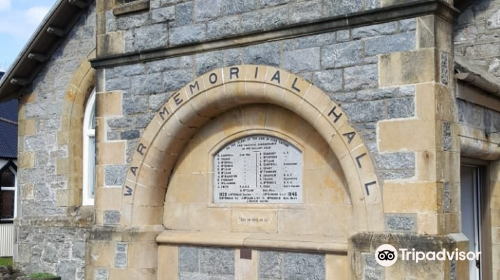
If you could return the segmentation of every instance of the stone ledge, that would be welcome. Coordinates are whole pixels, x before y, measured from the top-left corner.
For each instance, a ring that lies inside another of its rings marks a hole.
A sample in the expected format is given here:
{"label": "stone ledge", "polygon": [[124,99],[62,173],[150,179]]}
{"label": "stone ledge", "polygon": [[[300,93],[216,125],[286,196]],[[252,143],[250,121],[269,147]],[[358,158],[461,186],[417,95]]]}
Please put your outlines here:
{"label": "stone ledge", "polygon": [[148,0],[141,0],[137,1],[134,1],[130,3],[122,4],[117,5],[117,7],[113,9],[113,15],[118,16],[136,12],[147,10],[149,10],[150,5],[150,1]]}
{"label": "stone ledge", "polygon": [[168,230],[159,235],[155,240],[161,245],[194,245],[207,246],[255,248],[290,251],[304,251],[322,253],[329,253],[346,255],[348,250],[348,243],[338,243],[332,242],[330,237],[326,236],[308,235],[270,234],[250,233],[237,233],[205,232],[174,231]]}

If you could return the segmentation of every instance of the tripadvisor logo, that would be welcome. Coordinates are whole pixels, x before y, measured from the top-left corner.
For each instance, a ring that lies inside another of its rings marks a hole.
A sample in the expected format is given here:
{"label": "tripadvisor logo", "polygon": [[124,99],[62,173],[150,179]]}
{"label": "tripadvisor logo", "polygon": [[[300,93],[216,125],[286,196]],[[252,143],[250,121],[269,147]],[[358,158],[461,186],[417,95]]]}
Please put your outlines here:
{"label": "tripadvisor logo", "polygon": [[[481,252],[466,252],[455,250],[450,252],[445,249],[437,252],[431,251],[427,252],[417,251],[414,248],[410,250],[401,248],[399,250],[402,261],[413,261],[417,263],[424,260],[431,261],[437,261],[452,260],[459,261],[468,260],[470,261],[475,260],[479,260]],[[391,245],[387,244],[383,244],[377,248],[375,254],[375,258],[378,264],[385,267],[394,265],[398,258],[398,250]]]}

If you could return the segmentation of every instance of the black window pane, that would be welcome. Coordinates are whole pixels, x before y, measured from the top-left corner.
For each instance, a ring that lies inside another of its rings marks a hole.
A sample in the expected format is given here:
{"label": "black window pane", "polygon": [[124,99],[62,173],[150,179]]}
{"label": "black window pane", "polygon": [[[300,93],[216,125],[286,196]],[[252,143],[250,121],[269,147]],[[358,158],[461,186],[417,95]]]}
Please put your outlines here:
{"label": "black window pane", "polygon": [[0,215],[0,219],[10,219],[14,218],[14,191],[3,191],[1,192],[0,193],[0,207],[1,211]]}
{"label": "black window pane", "polygon": [[14,187],[15,185],[15,176],[13,172],[9,169],[5,169],[1,174],[0,186],[3,187]]}

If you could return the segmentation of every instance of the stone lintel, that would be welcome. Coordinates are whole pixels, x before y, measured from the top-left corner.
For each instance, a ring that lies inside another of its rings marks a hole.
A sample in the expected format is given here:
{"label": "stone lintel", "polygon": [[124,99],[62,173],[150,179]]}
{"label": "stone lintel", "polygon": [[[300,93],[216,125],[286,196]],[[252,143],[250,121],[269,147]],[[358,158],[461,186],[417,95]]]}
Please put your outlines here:
{"label": "stone lintel", "polygon": [[397,20],[417,17],[434,14],[450,22],[458,15],[458,11],[448,4],[442,1],[430,0],[422,0],[418,1],[385,7],[373,10],[327,18],[312,22],[286,26],[278,29],[268,31],[245,34],[224,39],[216,39],[197,43],[193,43],[172,47],[164,47],[148,51],[134,52],[125,54],[113,53],[108,54],[104,53],[97,58],[91,61],[92,67],[97,69],[122,65],[126,65],[141,62],[193,54],[202,51],[206,52],[230,48],[242,47],[270,41],[280,40],[320,33],[382,23]]}

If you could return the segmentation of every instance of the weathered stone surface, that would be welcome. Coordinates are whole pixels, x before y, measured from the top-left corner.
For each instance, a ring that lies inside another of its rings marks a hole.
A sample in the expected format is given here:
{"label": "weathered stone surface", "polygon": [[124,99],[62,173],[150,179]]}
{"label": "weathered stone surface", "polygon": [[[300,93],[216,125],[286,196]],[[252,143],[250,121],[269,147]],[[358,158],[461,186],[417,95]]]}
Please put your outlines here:
{"label": "weathered stone surface", "polygon": [[278,43],[266,43],[260,45],[245,47],[244,50],[244,62],[247,64],[261,64],[273,66],[278,66],[280,63],[280,48]]}
{"label": "weathered stone surface", "polygon": [[414,168],[415,164],[415,156],[413,152],[401,152],[397,153],[393,153],[379,154],[375,155],[375,162],[377,167],[381,169],[405,169]]}
{"label": "weathered stone surface", "polygon": [[387,118],[391,119],[392,118],[406,118],[414,116],[415,108],[414,102],[414,98],[399,98],[395,99],[392,99],[388,101],[387,106]]}
{"label": "weathered stone surface", "polygon": [[140,138],[141,134],[139,130],[133,129],[135,130],[129,130],[121,132],[120,137],[123,140],[129,140],[136,139]]}
{"label": "weathered stone surface", "polygon": [[363,259],[363,270],[362,279],[365,280],[382,280],[384,276],[384,267],[380,266],[376,261],[374,255],[372,254],[363,253],[362,255]]}
{"label": "weathered stone surface", "polygon": [[405,231],[416,232],[417,220],[417,219],[416,215],[402,214],[390,214],[386,215],[386,229],[390,231]]}
{"label": "weathered stone surface", "polygon": [[126,166],[116,165],[110,165],[105,167],[105,184],[108,186],[120,186],[124,183],[124,179],[127,167]]}
{"label": "weathered stone surface", "polygon": [[325,91],[329,92],[333,92],[340,91],[342,88],[343,81],[342,70],[338,69],[334,70],[330,70],[315,72],[313,74],[313,83],[320,88]]}
{"label": "weathered stone surface", "polygon": [[167,21],[173,21],[175,18],[175,9],[174,5],[169,7],[165,7],[153,10],[152,10],[151,14],[152,22],[155,23],[159,23]]}
{"label": "weathered stone surface", "polygon": [[180,246],[179,249],[179,271],[182,272],[198,272],[200,271],[199,262],[199,254],[200,248],[192,247]]}
{"label": "weathered stone surface", "polygon": [[291,71],[295,73],[308,72],[318,70],[320,69],[320,48],[311,48],[307,49],[303,49],[294,51],[284,52],[283,57],[284,55],[283,61],[284,59],[283,66],[284,68]]}
{"label": "weathered stone surface", "polygon": [[332,16],[337,15],[348,14],[358,12],[362,10],[363,8],[363,4],[362,0],[325,0],[324,3],[324,11],[326,15]]}
{"label": "weathered stone surface", "polygon": [[302,49],[306,48],[317,47],[333,44],[336,42],[336,36],[337,32],[327,32],[329,33],[325,33],[314,35],[309,36],[296,39],[296,49]]}
{"label": "weathered stone surface", "polygon": [[261,251],[259,257],[259,279],[282,279],[283,275],[283,269],[284,257],[283,253],[272,251]]}
{"label": "weathered stone surface", "polygon": [[137,96],[124,97],[122,100],[122,110],[124,115],[133,115],[137,114],[144,113],[147,111],[148,96],[142,95],[135,95]]}
{"label": "weathered stone surface", "polygon": [[345,43],[341,43],[323,47],[321,61],[322,59],[322,66],[326,68],[336,68],[348,66],[355,65],[361,62],[363,58],[362,48],[362,42],[358,40],[359,41],[354,41]]}
{"label": "weathered stone surface", "polygon": [[164,88],[165,91],[172,91],[177,90],[181,88],[185,85],[192,80],[192,74],[190,69],[182,69],[180,70],[175,70],[164,72],[163,76]]}
{"label": "weathered stone surface", "polygon": [[206,37],[206,24],[195,24],[197,25],[180,26],[182,27],[172,28],[170,34],[170,41],[169,41],[171,45],[178,45],[190,43],[195,42],[199,40],[204,40]]}
{"label": "weathered stone surface", "polygon": [[138,13],[136,14],[130,14],[122,16],[116,18],[117,29],[121,30],[125,30],[135,28],[142,27],[148,25],[150,21],[150,18],[148,13]]}
{"label": "weathered stone surface", "polygon": [[260,0],[260,6],[262,7],[271,6],[282,5],[290,2],[290,0]]}
{"label": "weathered stone surface", "polygon": [[154,24],[156,25],[146,26],[135,30],[135,37],[134,46],[136,50],[141,50],[153,48],[157,48],[162,46],[166,46],[168,42],[168,26],[165,24]]}
{"label": "weathered stone surface", "polygon": [[195,3],[195,20],[198,22],[211,20],[219,17],[221,13],[221,11],[223,0],[196,0]]}
{"label": "weathered stone surface", "polygon": [[109,225],[114,225],[119,224],[121,215],[120,216],[120,212],[118,211],[108,210],[110,211],[104,211],[104,224]]}
{"label": "weathered stone surface", "polygon": [[365,39],[365,52],[367,56],[371,56],[375,55],[388,53],[393,52],[405,51],[414,49],[416,45],[415,36],[415,32],[406,32],[408,33],[395,34],[397,35],[382,36],[373,38]]}
{"label": "weathered stone surface", "polygon": [[284,263],[284,279],[291,280],[300,280],[304,279],[317,280],[325,280],[325,260],[323,255],[316,254],[294,253],[286,253]]}
{"label": "weathered stone surface", "polygon": [[133,94],[142,95],[140,94],[145,94],[160,93],[165,91],[163,86],[162,77],[160,73],[150,74],[133,77],[131,81],[131,85]]}
{"label": "weathered stone surface", "polygon": [[196,55],[195,59],[196,75],[201,75],[214,69],[219,68],[223,66],[223,52],[219,51],[215,52],[205,53],[198,55]]}
{"label": "weathered stone surface", "polygon": [[288,21],[288,14],[287,7],[278,7],[278,8],[266,10],[259,10],[254,12],[248,13],[242,15],[241,20],[242,32],[249,32],[263,30],[268,30],[282,26],[284,26]]}
{"label": "weathered stone surface", "polygon": [[75,279],[75,276],[77,268],[76,264],[74,262],[66,261],[62,261],[58,266],[57,271],[57,275],[61,277],[61,279]]}
{"label": "weathered stone surface", "polygon": [[176,6],[176,25],[178,26],[182,26],[190,24],[194,23],[193,22],[193,11],[194,7],[193,2],[186,2],[188,3],[184,3],[177,5]]}
{"label": "weathered stone surface", "polygon": [[343,105],[342,108],[347,114],[349,117],[351,122],[355,123],[359,123],[376,122],[384,118],[384,109],[385,105],[383,101],[373,101],[369,102],[348,103]]}
{"label": "weathered stone surface", "polygon": [[200,249],[200,272],[210,274],[219,274],[234,275],[235,268],[234,259],[234,250],[230,249],[204,248]]}
{"label": "weathered stone surface", "polygon": [[321,10],[321,1],[317,0],[312,1],[300,2],[290,6],[289,11],[289,19],[290,23],[308,22],[318,18]]}
{"label": "weathered stone surface", "polygon": [[366,89],[370,88],[374,88],[378,86],[378,68],[376,64],[374,65],[370,65],[356,66],[344,69],[344,88],[347,90]]}
{"label": "weathered stone surface", "polygon": [[229,16],[223,18],[219,20],[211,21],[207,23],[207,38],[209,39],[227,37],[227,36],[237,34],[240,30],[239,21],[240,21],[239,17],[235,16]]}
{"label": "weathered stone surface", "polygon": [[398,22],[388,22],[390,23],[386,23],[366,26],[355,28],[351,30],[351,34],[353,39],[357,39],[376,36],[387,35],[392,34],[397,32],[398,28]]}
{"label": "weathered stone surface", "polygon": [[222,15],[228,15],[239,14],[251,11],[255,9],[256,9],[256,1],[254,0],[223,0],[222,13]]}

